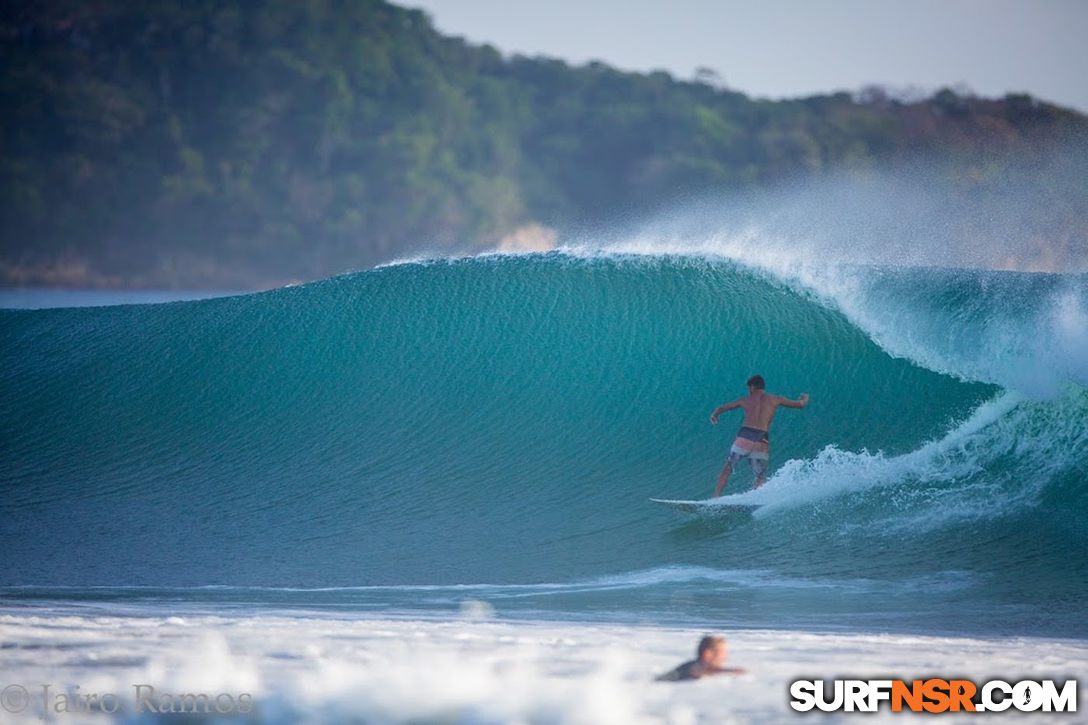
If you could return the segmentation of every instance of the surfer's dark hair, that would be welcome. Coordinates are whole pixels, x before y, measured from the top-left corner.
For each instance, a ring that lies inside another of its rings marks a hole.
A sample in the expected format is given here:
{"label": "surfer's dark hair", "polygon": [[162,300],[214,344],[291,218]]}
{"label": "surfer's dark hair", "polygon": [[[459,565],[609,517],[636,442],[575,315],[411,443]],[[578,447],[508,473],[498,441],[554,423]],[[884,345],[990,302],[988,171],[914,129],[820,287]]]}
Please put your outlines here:
{"label": "surfer's dark hair", "polygon": [[765,389],[765,382],[762,376],[757,374],[758,375],[754,375],[747,380],[747,386],[755,388],[761,390]]}
{"label": "surfer's dark hair", "polygon": [[697,656],[701,658],[704,653],[716,647],[720,643],[725,641],[722,637],[707,635],[700,640],[697,650]]}

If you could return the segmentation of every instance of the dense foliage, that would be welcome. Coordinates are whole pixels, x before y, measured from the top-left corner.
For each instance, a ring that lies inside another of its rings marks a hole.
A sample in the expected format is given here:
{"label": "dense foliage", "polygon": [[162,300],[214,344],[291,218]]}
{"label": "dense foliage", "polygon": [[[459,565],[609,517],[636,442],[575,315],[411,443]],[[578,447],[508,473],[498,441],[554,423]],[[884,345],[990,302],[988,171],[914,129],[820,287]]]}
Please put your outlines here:
{"label": "dense foliage", "polygon": [[1019,95],[988,101],[948,91],[908,103],[874,90],[776,102],[755,100],[704,81],[680,81],[664,73],[628,74],[598,63],[575,68],[553,59],[514,57],[437,34],[425,14],[373,0],[7,0],[0,10],[0,231],[0,279],[10,283],[248,286],[323,275],[379,262],[415,248],[487,245],[531,221],[561,230],[660,204],[684,193],[707,188],[738,189],[765,185],[790,175],[869,165],[923,153],[938,156],[960,172],[990,173],[1005,155],[1036,150],[1087,128],[1084,116]]}

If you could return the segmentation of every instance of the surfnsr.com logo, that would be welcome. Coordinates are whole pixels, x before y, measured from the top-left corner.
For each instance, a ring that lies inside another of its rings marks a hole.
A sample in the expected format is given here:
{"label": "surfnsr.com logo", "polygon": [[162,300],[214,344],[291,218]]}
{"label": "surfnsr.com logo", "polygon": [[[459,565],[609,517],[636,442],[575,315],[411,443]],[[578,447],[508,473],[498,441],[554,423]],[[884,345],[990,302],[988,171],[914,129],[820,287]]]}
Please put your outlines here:
{"label": "surfnsr.com logo", "polygon": [[1075,712],[1077,708],[1077,680],[1067,680],[1059,687],[1054,680],[1024,680],[1014,683],[998,680],[991,680],[979,686],[970,680],[929,678],[925,680],[877,679],[842,679],[829,682],[822,680],[796,680],[790,686],[791,706],[795,711],[808,712],[815,708],[822,711],[877,712],[883,703],[889,703],[891,712],[937,713],[954,712],[998,712],[1012,709],[1024,712]]}

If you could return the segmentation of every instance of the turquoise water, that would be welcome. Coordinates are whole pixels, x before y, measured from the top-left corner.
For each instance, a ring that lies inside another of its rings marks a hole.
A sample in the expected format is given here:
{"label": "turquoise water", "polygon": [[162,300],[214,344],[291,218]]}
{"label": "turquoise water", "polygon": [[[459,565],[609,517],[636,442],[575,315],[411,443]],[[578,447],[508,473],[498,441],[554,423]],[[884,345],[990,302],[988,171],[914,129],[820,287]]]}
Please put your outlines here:
{"label": "turquoise water", "polygon": [[[841,266],[799,275],[775,275],[719,258],[549,254],[405,263],[266,293],[187,302],[102,308],[0,311],[0,543],[0,594],[11,602],[66,599],[119,603],[154,600],[356,609],[447,611],[480,598],[504,614],[759,626],[1087,635],[1088,515],[1088,277],[1061,275]],[[682,517],[648,503],[649,497],[709,497],[739,419],[706,420],[713,407],[744,392],[744,379],[758,371],[774,393],[813,396],[808,410],[781,410],[772,433],[772,477],[758,493],[743,466],[729,490],[764,506],[753,516]]]}
{"label": "turquoise water", "polygon": [[25,288],[0,288],[0,308],[17,309],[38,309],[64,307],[84,307],[126,304],[148,304],[188,300],[197,300],[238,293],[222,292],[172,290],[116,290]]}

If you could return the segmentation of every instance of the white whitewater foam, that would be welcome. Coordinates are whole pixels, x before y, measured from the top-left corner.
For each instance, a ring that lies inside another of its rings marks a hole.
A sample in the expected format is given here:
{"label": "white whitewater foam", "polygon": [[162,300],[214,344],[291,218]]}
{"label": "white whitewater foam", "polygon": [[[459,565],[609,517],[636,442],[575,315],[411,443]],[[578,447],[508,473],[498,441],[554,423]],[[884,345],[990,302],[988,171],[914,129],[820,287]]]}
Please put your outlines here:
{"label": "white whitewater foam", "polygon": [[[76,610],[42,610],[0,613],[0,669],[8,683],[24,684],[34,696],[46,682],[56,691],[119,694],[130,717],[136,705],[128,695],[134,684],[149,684],[159,692],[252,694],[259,722],[312,722],[611,723],[771,722],[794,719],[787,701],[788,683],[800,678],[956,675],[974,679],[1069,678],[1088,667],[1088,643],[1076,640],[992,639],[758,631],[727,632],[731,665],[748,669],[748,674],[684,683],[654,683],[651,678],[690,658],[701,630],[604,624],[512,623],[458,619],[424,620],[259,613],[166,613],[150,610],[138,615],[83,614]],[[34,698],[21,720],[35,722],[42,713]],[[105,722],[107,717],[69,716],[62,722]]]}

